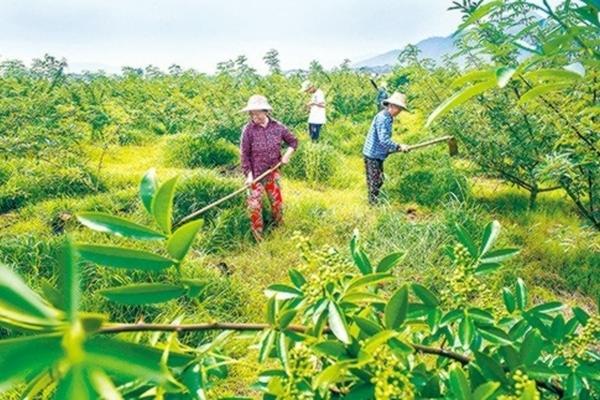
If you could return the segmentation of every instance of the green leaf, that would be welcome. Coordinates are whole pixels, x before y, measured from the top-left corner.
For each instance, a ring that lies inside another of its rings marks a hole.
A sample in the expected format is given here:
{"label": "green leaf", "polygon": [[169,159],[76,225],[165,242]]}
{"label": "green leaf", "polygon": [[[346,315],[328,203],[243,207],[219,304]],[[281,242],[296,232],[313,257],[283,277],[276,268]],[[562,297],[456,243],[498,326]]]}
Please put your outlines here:
{"label": "green leaf", "polygon": [[549,303],[544,303],[536,306],[530,309],[529,312],[532,313],[543,313],[545,314],[559,311],[565,307],[563,303],[559,302],[547,302]]}
{"label": "green leaf", "polygon": [[374,284],[392,280],[394,279],[393,275],[386,273],[375,273],[367,275],[361,276],[357,276],[350,281],[347,288],[347,292],[348,292],[354,289],[357,289]]}
{"label": "green leaf", "polygon": [[515,298],[511,292],[508,288],[503,288],[502,292],[503,294],[503,298],[505,306],[508,312],[511,313],[516,309]]}
{"label": "green leaf", "polygon": [[456,79],[451,83],[450,88],[456,88],[462,86],[466,83],[470,83],[484,81],[488,81],[496,78],[496,71],[492,69],[486,70],[478,70],[469,72]]}
{"label": "green leaf", "polygon": [[313,348],[315,351],[326,356],[331,357],[338,360],[343,357],[348,355],[346,349],[344,345],[337,341],[332,340],[328,340],[323,342],[315,344]]}
{"label": "green leaf", "polygon": [[267,300],[266,309],[266,318],[267,322],[271,325],[274,325],[276,321],[277,307],[277,300],[274,298],[276,297],[272,297]]}
{"label": "green leaf", "polygon": [[526,335],[520,348],[520,354],[521,362],[525,365],[533,365],[539,358],[541,356],[542,350],[544,347],[544,341],[540,335],[535,330],[531,330]]}
{"label": "green leaf", "polygon": [[439,300],[435,294],[425,287],[414,282],[411,286],[413,291],[418,298],[426,305],[431,307],[435,307],[439,305]]}
{"label": "green leaf", "polygon": [[78,364],[71,367],[64,378],[60,381],[54,398],[58,400],[70,400],[74,399],[81,400],[90,400],[98,398],[89,377],[86,369],[80,364]]}
{"label": "green leaf", "polygon": [[545,380],[549,380],[554,378],[558,375],[553,369],[549,367],[544,364],[537,364],[533,365],[527,366],[526,370],[529,377],[534,379]]}
{"label": "green leaf", "polygon": [[265,289],[265,295],[270,298],[271,297],[275,297],[276,300],[285,300],[300,297],[304,294],[299,290],[293,287],[287,285],[281,284],[272,284]]}
{"label": "green leaf", "polygon": [[373,399],[375,398],[374,385],[370,383],[363,383],[361,384],[353,385],[349,393],[343,397],[343,400],[358,400]]}
{"label": "green leaf", "polygon": [[292,309],[282,312],[279,318],[279,328],[283,330],[287,328],[293,320],[297,314],[297,310],[293,309]]}
{"label": "green leaf", "polygon": [[314,389],[328,386],[336,382],[346,373],[347,367],[347,363],[343,362],[340,362],[333,364],[326,368],[320,373],[318,374],[313,383]]}
{"label": "green leaf", "polygon": [[183,287],[168,284],[152,283],[137,284],[112,288],[100,290],[99,293],[110,300],[122,304],[135,305],[161,303],[183,296],[187,290]]}
{"label": "green leaf", "polygon": [[461,225],[455,224],[456,235],[460,243],[464,245],[467,249],[472,257],[475,258],[478,256],[478,252],[477,247],[469,234]]}
{"label": "green leaf", "polygon": [[512,257],[520,252],[520,249],[512,248],[504,248],[506,249],[501,249],[488,252],[480,261],[482,263],[499,263],[504,261]]}
{"label": "green leaf", "polygon": [[459,324],[459,337],[462,344],[464,348],[469,348],[474,338],[475,328],[471,319],[467,316],[464,317]]}
{"label": "green leaf", "polygon": [[515,294],[516,294],[516,302],[518,309],[522,311],[526,309],[528,300],[527,288],[524,282],[521,278],[517,279]]}
{"label": "green leaf", "polygon": [[545,84],[538,85],[524,93],[519,100],[517,104],[522,105],[531,101],[547,93],[557,91],[571,87],[573,83],[567,82],[561,82],[557,83],[553,83]]}
{"label": "green leaf", "polygon": [[156,171],[154,168],[150,168],[143,177],[140,184],[140,197],[145,208],[149,214],[153,214],[152,209],[153,199],[155,195],[157,186],[156,177]]}
{"label": "green leaf", "polygon": [[359,239],[359,233],[358,229],[354,229],[353,232],[349,245],[350,249],[350,254],[354,254],[355,250],[356,251]]}
{"label": "green leaf", "polygon": [[474,11],[470,13],[468,18],[463,22],[459,26],[457,32],[453,35],[455,36],[466,28],[476,23],[491,13],[497,8],[503,4],[503,0],[494,0],[487,3],[479,5]]}
{"label": "green leaf", "polygon": [[332,332],[342,343],[348,344],[351,342],[350,335],[348,331],[348,327],[344,316],[340,308],[337,304],[332,301],[329,301],[328,308],[329,315],[328,320],[329,325]]}
{"label": "green leaf", "polygon": [[17,383],[23,382],[30,376],[46,370],[60,360],[64,355],[63,349],[61,345],[61,337],[56,335],[39,335],[37,336],[27,336],[15,339],[4,339],[0,341],[0,393],[5,391]]}
{"label": "green leaf", "polygon": [[27,286],[20,276],[7,267],[0,264],[0,302],[2,309],[0,316],[6,318],[28,324],[44,326],[52,326],[58,324],[57,318],[59,314],[58,311],[53,309],[45,304],[41,297]]}
{"label": "green leaf", "polygon": [[88,368],[88,375],[95,392],[101,395],[103,399],[118,400],[122,400],[123,398],[120,393],[111,380],[102,370],[96,369]]}
{"label": "green leaf", "polygon": [[451,390],[457,400],[471,400],[471,394],[470,387],[464,372],[460,366],[455,365],[450,371],[450,377],[449,382]]}
{"label": "green leaf", "polygon": [[376,334],[381,331],[382,331],[382,328],[376,323],[370,320],[360,317],[354,317],[353,320],[363,333],[368,336],[372,336]]}
{"label": "green leaf", "polygon": [[378,303],[385,304],[385,300],[381,297],[375,294],[368,292],[361,292],[353,291],[353,292],[346,294],[339,299],[339,303],[349,303],[353,304],[370,303]]}
{"label": "green leaf", "polygon": [[65,312],[66,311],[68,320],[72,323],[76,320],[80,302],[80,281],[79,266],[77,263],[74,250],[71,242],[68,238],[64,243],[61,253],[62,281],[62,286],[64,297]]}
{"label": "green leaf", "polygon": [[363,351],[370,354],[370,353],[374,352],[377,348],[386,343],[391,339],[396,337],[400,334],[398,332],[391,330],[386,330],[379,332],[368,339],[366,339],[362,348]]}
{"label": "green leaf", "polygon": [[148,271],[157,271],[171,266],[177,262],[171,259],[155,254],[140,250],[127,248],[100,245],[84,244],[77,244],[76,248],[80,255],[84,260],[104,266],[129,269],[138,269]]}
{"label": "green leaf", "polygon": [[514,74],[516,70],[514,68],[506,67],[501,67],[496,70],[496,76],[497,84],[499,88],[504,88],[508,83]]}
{"label": "green leaf", "polygon": [[381,260],[376,269],[376,271],[381,273],[386,272],[390,270],[398,264],[405,256],[405,252],[396,252],[388,255]]}
{"label": "green leaf", "polygon": [[185,286],[188,291],[187,295],[192,298],[197,297],[202,294],[203,290],[207,287],[207,282],[203,280],[193,279],[181,279],[180,282]]}
{"label": "green leaf", "polygon": [[486,327],[478,327],[478,331],[482,337],[492,344],[503,345],[512,345],[513,343],[509,336],[505,332],[498,328],[491,326]]}
{"label": "green leaf", "polygon": [[507,385],[508,380],[500,363],[491,357],[486,354],[479,352],[475,352],[475,356],[476,362],[484,376],[489,380],[495,381],[499,381]]}
{"label": "green leaf", "polygon": [[495,321],[494,316],[490,312],[477,308],[470,308],[467,312],[470,317],[475,321],[481,324],[487,325],[491,325],[495,323]]}
{"label": "green leaf", "polygon": [[152,212],[157,223],[165,233],[169,234],[171,233],[172,219],[172,213],[173,199],[175,191],[175,187],[178,177],[176,176],[170,179],[160,186],[153,199],[152,206]]}
{"label": "green leaf", "polygon": [[[84,342],[84,349],[86,353],[86,360],[95,366],[104,370],[109,374],[127,378],[143,379],[158,383],[165,383],[171,378],[168,372],[164,370],[161,364],[161,359],[163,355],[163,351],[150,347],[138,344],[105,337],[96,336]],[[193,360],[191,356],[170,351],[168,361],[168,366],[172,368],[183,367]]]}
{"label": "green leaf", "polygon": [[551,81],[574,81],[579,80],[583,77],[579,73],[571,71],[564,69],[542,69],[540,70],[532,71],[525,74],[524,77],[529,80],[540,81],[538,82]]}
{"label": "green leaf", "polygon": [[106,213],[96,212],[82,212],[77,215],[77,219],[85,226],[93,230],[100,232],[107,233],[122,237],[143,240],[161,240],[165,238],[163,234],[147,227],[130,221],[124,218],[116,217]]}
{"label": "green leaf", "polygon": [[259,362],[263,363],[268,357],[274,345],[276,338],[276,331],[270,330],[265,332],[259,348]]}
{"label": "green leaf", "polygon": [[473,393],[473,399],[480,400],[486,400],[491,398],[500,386],[499,382],[488,382],[478,386],[476,390]]}
{"label": "green leaf", "polygon": [[384,313],[386,328],[391,329],[398,330],[405,321],[408,313],[408,289],[407,285],[404,285],[393,294],[385,308]]}
{"label": "green leaf", "polygon": [[352,252],[352,256],[355,264],[359,269],[363,275],[371,274],[374,271],[366,253],[361,249],[357,248],[353,254]]}
{"label": "green leaf", "polygon": [[198,221],[193,221],[186,224],[177,229],[169,239],[167,245],[168,253],[175,259],[181,261],[185,257],[194,241],[197,234],[203,224],[203,220],[196,220]]}
{"label": "green leaf", "polygon": [[495,87],[496,87],[496,80],[494,79],[472,85],[454,94],[439,105],[429,116],[426,123],[426,127],[428,127],[437,119],[448,112],[461,105],[472,98],[485,92]]}
{"label": "green leaf", "polygon": [[479,252],[480,257],[483,257],[492,247],[495,243],[500,233],[501,227],[498,221],[494,220],[485,227],[483,235],[482,242],[480,247]]}
{"label": "green leaf", "polygon": [[294,269],[291,269],[287,271],[290,278],[290,279],[296,288],[301,289],[301,288],[306,282],[306,280],[302,274],[298,270]]}

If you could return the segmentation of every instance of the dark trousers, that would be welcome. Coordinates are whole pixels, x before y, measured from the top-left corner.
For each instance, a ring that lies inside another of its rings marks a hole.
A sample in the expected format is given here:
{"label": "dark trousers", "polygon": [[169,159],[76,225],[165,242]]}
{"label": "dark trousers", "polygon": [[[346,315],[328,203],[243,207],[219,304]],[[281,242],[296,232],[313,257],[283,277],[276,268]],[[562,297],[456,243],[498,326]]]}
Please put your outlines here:
{"label": "dark trousers", "polygon": [[380,191],[383,184],[384,178],[384,172],[383,168],[384,160],[375,159],[364,156],[366,175],[368,194],[368,200],[370,204],[377,204]]}
{"label": "dark trousers", "polygon": [[315,142],[319,140],[321,129],[323,125],[321,124],[315,124],[309,123],[309,132],[311,139],[311,140]]}

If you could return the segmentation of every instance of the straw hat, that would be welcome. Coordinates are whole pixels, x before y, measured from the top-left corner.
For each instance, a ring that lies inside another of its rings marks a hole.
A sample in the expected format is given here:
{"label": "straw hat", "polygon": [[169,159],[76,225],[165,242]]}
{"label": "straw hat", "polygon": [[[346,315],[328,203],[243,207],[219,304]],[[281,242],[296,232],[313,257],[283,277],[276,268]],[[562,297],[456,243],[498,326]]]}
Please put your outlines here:
{"label": "straw hat", "polygon": [[398,92],[394,92],[390,97],[382,101],[383,106],[387,106],[390,104],[396,105],[397,106],[407,111],[408,111],[406,95],[402,93]]}
{"label": "straw hat", "polygon": [[306,80],[302,83],[300,91],[302,92],[306,92],[309,88],[313,86],[311,82],[308,80]]}
{"label": "straw hat", "polygon": [[245,108],[244,108],[239,112],[260,111],[262,110],[271,112],[272,108],[265,96],[259,95],[258,94],[250,97]]}

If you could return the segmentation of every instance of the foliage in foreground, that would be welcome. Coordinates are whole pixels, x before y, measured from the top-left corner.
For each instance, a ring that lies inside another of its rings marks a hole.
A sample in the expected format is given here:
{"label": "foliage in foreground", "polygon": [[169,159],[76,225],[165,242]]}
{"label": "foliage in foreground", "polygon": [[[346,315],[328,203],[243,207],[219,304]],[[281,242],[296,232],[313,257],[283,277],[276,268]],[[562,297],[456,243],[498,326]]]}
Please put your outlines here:
{"label": "foliage in foreground", "polygon": [[[171,219],[176,177],[159,185],[151,172],[142,179],[140,197],[155,226],[146,226],[104,213],[82,213],[78,217],[82,224],[97,231],[135,240],[165,242],[165,248],[156,253],[140,249],[65,242],[61,263],[63,271],[62,289],[45,288],[43,297],[30,289],[16,273],[4,266],[0,270],[0,325],[15,333],[15,337],[0,341],[0,391],[28,381],[22,393],[29,398],[39,394],[60,399],[117,398],[180,398],[203,399],[211,397],[211,386],[227,374],[227,365],[233,362],[222,350],[241,337],[226,333],[194,346],[182,343],[177,333],[189,331],[258,331],[258,361],[265,366],[254,386],[267,399],[387,399],[437,398],[476,399],[595,398],[600,392],[600,358],[597,349],[600,332],[600,317],[576,307],[564,313],[565,306],[560,301],[533,305],[522,279],[498,293],[491,291],[490,277],[504,261],[519,252],[513,248],[494,249],[500,230],[499,222],[488,223],[478,246],[463,228],[456,227],[457,244],[447,251],[452,263],[439,293],[416,282],[399,282],[391,272],[403,262],[404,253],[393,253],[373,264],[355,234],[350,243],[350,258],[331,248],[318,248],[302,237],[297,237],[304,262],[289,272],[290,283],[276,283],[266,288],[266,324],[212,322],[183,325],[184,314],[169,326],[149,323],[125,324],[107,321],[106,316],[87,313],[78,308],[84,292],[80,290],[81,261],[112,268],[157,272],[174,266],[178,271],[202,223],[194,221],[179,227]],[[159,303],[197,296],[202,287],[178,273],[180,281],[174,284],[140,282],[134,285],[103,289],[101,293],[111,301],[127,304]],[[113,334],[138,331],[167,331],[172,333],[150,346],[114,338]]]}

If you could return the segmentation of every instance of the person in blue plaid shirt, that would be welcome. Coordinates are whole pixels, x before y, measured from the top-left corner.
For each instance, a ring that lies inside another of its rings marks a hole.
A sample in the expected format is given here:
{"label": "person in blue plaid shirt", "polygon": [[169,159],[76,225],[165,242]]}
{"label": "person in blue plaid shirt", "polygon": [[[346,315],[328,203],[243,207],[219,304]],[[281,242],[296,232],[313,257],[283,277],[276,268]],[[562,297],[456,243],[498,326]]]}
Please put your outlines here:
{"label": "person in blue plaid shirt", "polygon": [[374,117],[363,148],[363,152],[365,164],[369,203],[373,205],[377,203],[381,187],[382,187],[384,178],[383,171],[383,165],[385,160],[390,153],[407,151],[407,146],[403,144],[396,144],[392,139],[392,129],[394,118],[402,112],[407,110],[406,95],[396,92],[392,96],[386,99],[381,104],[385,107]]}

